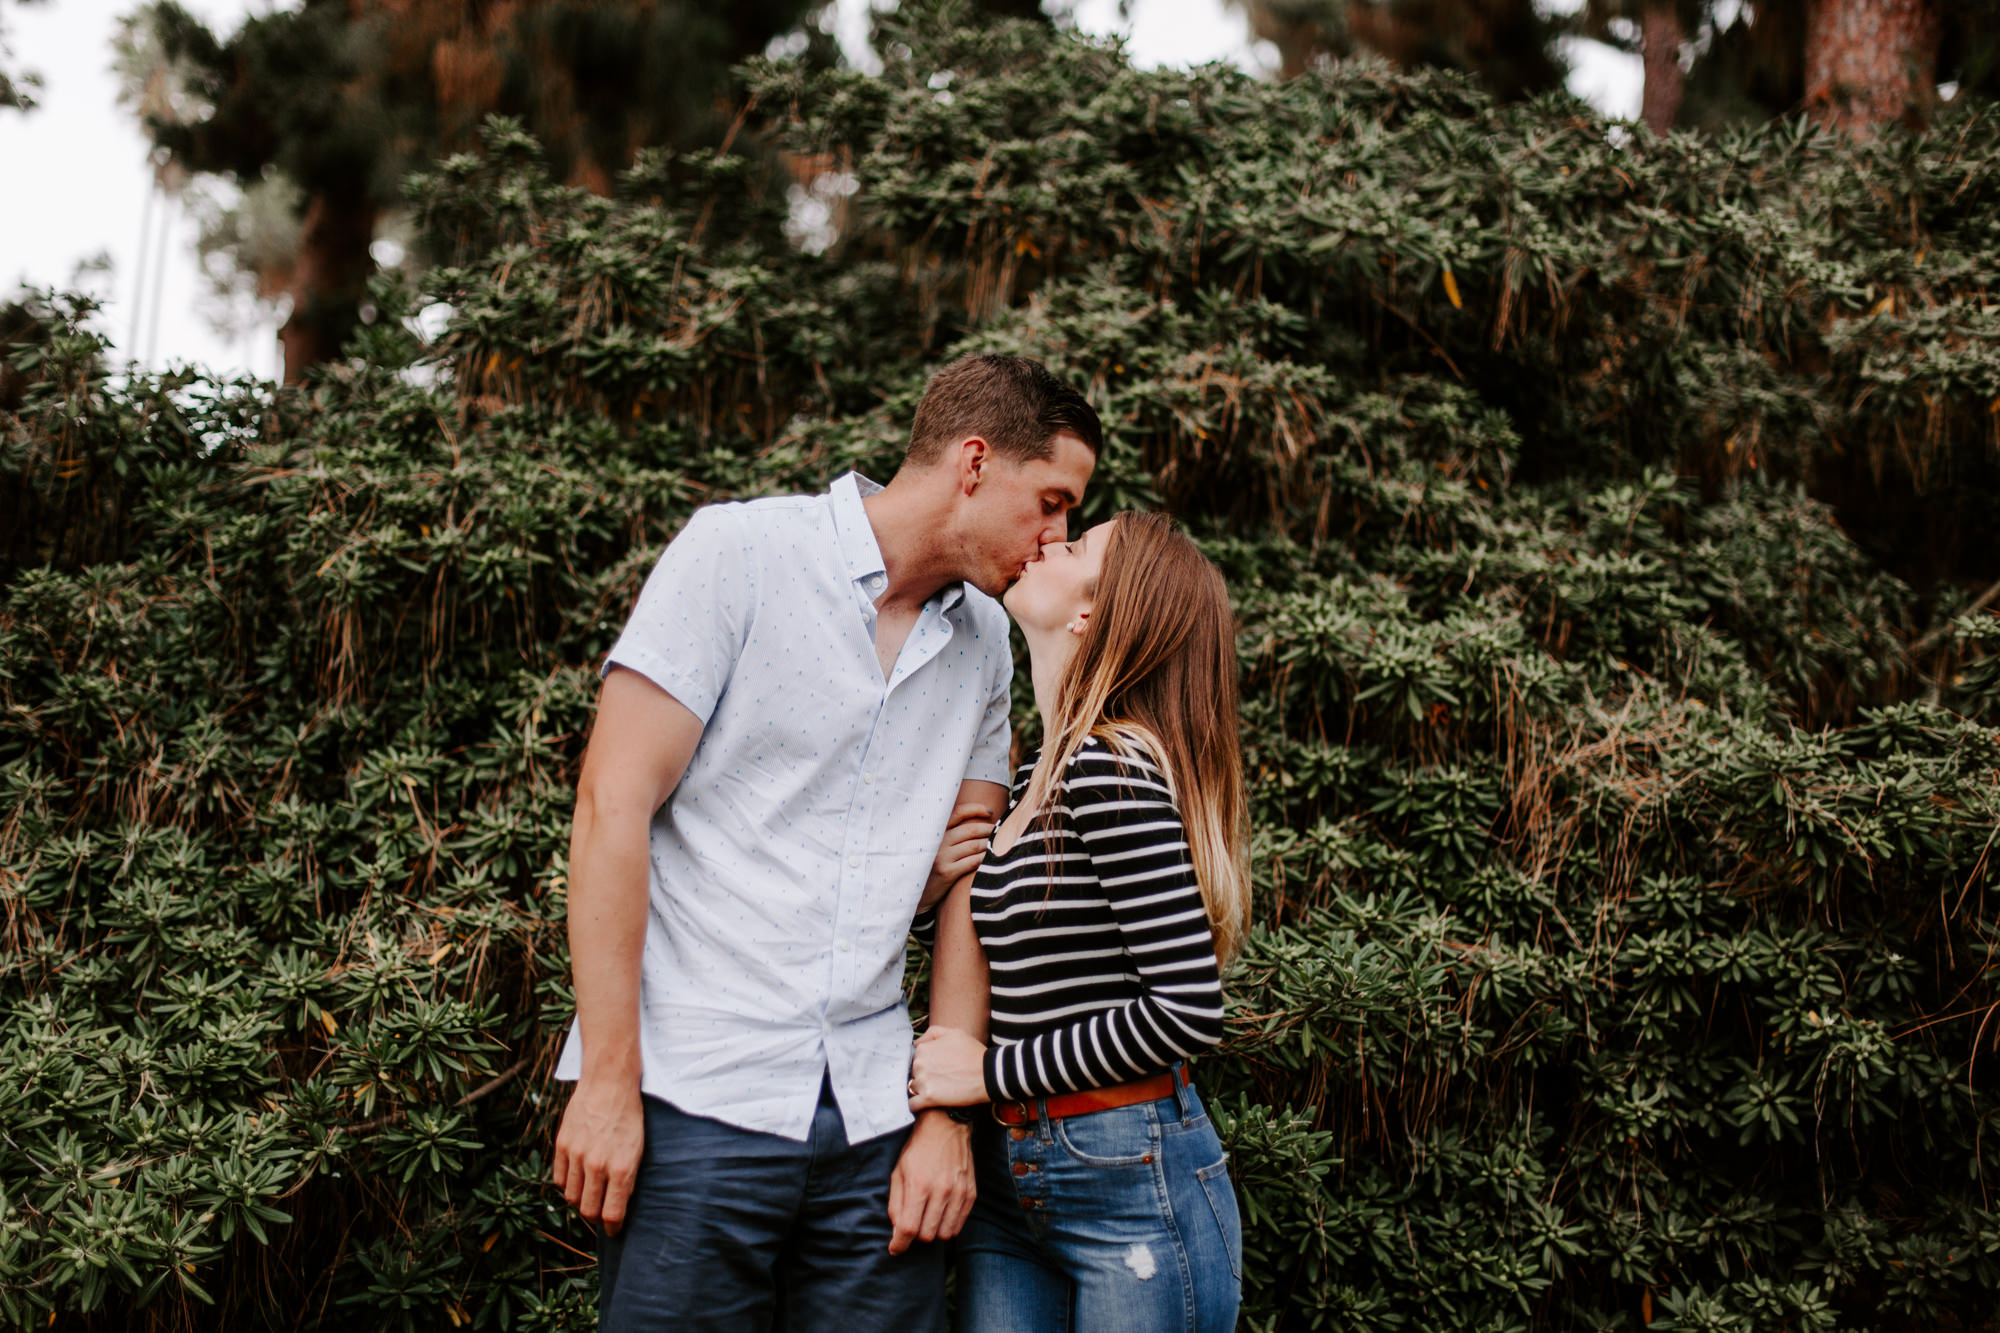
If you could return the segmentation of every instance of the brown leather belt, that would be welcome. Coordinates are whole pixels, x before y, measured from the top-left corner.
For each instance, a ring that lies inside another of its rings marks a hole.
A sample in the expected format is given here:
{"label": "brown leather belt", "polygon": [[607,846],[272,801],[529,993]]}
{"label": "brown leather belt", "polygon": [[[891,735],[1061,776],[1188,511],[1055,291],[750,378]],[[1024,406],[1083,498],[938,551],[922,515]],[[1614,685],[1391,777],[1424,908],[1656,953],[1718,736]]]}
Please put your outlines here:
{"label": "brown leather belt", "polygon": [[1022,1126],[1033,1122],[1037,1105],[1048,1120],[1124,1107],[1174,1096],[1177,1088],[1187,1086],[1190,1082],[1186,1064],[1182,1063],[1170,1070],[1145,1079],[1029,1101],[995,1102],[991,1108],[995,1120],[1006,1126]]}

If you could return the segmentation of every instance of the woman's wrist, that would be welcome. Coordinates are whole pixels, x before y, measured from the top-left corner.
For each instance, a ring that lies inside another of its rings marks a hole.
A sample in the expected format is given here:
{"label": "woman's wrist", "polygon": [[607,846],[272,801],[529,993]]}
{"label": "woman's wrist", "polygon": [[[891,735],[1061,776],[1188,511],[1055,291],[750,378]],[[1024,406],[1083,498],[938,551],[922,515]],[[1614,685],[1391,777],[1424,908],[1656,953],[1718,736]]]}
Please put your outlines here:
{"label": "woman's wrist", "polygon": [[1002,1048],[996,1044],[989,1044],[984,1050],[981,1062],[981,1073],[987,1101],[993,1103],[1012,1100],[1007,1094],[999,1077],[999,1055]]}

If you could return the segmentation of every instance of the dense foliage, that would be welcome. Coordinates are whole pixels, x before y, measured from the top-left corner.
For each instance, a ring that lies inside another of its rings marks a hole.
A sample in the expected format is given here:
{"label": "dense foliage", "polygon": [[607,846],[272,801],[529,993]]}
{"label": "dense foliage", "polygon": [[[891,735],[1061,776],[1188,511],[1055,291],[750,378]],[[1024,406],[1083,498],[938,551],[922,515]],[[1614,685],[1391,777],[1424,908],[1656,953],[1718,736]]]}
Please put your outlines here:
{"label": "dense foliage", "polygon": [[[412,207],[447,263],[416,293],[377,287],[378,318],[305,390],[102,374],[102,346],[57,297],[15,313],[0,408],[0,858],[0,1318],[32,1327],[587,1327],[591,1243],[541,1184],[558,1094],[546,1078],[570,1008],[562,921],[569,790],[603,653],[660,545],[708,499],[819,486],[848,465],[886,474],[927,371],[960,350],[1025,350],[1086,385],[1114,431],[1086,515],[1163,502],[1200,532],[1239,596],[1262,924],[1232,982],[1232,1040],[1200,1070],[1233,1151],[1248,1220],[1246,1325],[1258,1328],[1990,1329],[2000,1287],[1992,884],[2000,814],[2000,618],[1972,604],[1995,487],[1997,128],[1960,110],[1929,135],[1857,147],[1794,127],[1622,149],[1574,102],[1497,108],[1456,80],[1347,65],[1274,87],[1223,69],[1139,74],[1116,51],[1026,25],[965,39],[915,23],[886,32],[883,76],[753,66],[764,135],[823,162],[846,229],[823,255],[792,244],[763,174],[735,156],[644,157],[610,200],[552,183],[531,140],[507,124],[412,187]],[[404,318],[431,301],[450,307],[445,333],[427,344]]]}

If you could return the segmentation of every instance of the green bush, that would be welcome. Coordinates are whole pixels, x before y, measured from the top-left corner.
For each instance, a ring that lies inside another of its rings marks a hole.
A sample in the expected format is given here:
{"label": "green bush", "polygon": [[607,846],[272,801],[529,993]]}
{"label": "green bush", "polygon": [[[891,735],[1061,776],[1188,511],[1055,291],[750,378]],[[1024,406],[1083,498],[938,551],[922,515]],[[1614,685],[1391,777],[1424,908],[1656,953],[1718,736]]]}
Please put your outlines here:
{"label": "green bush", "polygon": [[[758,146],[639,162],[608,201],[555,185],[512,126],[410,187],[435,266],[416,291],[383,286],[349,359],[298,391],[177,374],[115,377],[73,299],[32,296],[6,321],[13,368],[0,384],[0,506],[13,514],[0,590],[0,1318],[25,1327],[587,1328],[592,1243],[543,1183],[559,1091],[547,1076],[571,1010],[563,921],[569,793],[604,652],[662,543],[707,500],[816,486],[850,465],[886,475],[927,372],[961,350],[1023,350],[1087,387],[1113,432],[1085,511],[1164,503],[1199,532],[1239,599],[1261,924],[1232,983],[1232,1039],[1200,1072],[1232,1149],[1247,1220],[1246,1326],[1294,1329],[1991,1329],[2000,1288],[1994,1021],[1992,858],[2000,822],[2000,620],[1960,589],[1990,568],[2000,362],[1985,294],[2000,274],[2000,136],[1986,111],[1954,109],[1932,134],[1858,147],[1795,127],[1624,148],[1572,101],[1497,108],[1455,79],[1350,64],[1274,87],[1225,69],[1136,73],[1116,50],[1026,25],[965,35],[917,17],[886,28],[882,76],[755,65]],[[823,255],[793,245],[766,148],[857,181],[841,238]],[[450,320],[427,344],[406,317],[439,301]]]}

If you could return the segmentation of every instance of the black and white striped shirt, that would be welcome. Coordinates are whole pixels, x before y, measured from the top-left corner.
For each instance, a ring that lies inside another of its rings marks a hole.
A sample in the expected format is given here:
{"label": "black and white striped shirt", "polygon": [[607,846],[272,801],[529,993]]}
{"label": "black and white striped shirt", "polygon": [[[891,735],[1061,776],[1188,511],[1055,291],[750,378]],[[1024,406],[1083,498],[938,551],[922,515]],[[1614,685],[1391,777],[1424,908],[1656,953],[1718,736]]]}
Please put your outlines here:
{"label": "black and white striped shirt", "polygon": [[[1214,945],[1181,819],[1163,772],[1145,759],[1118,755],[1094,738],[1071,760],[1049,821],[1036,820],[1004,854],[990,852],[971,881],[972,918],[990,967],[991,1023],[984,1082],[995,1101],[1031,1099],[1147,1077],[1220,1040],[1223,1030],[1222,994]],[[1015,777],[1014,800],[1018,803],[1033,770],[1033,756]]]}

